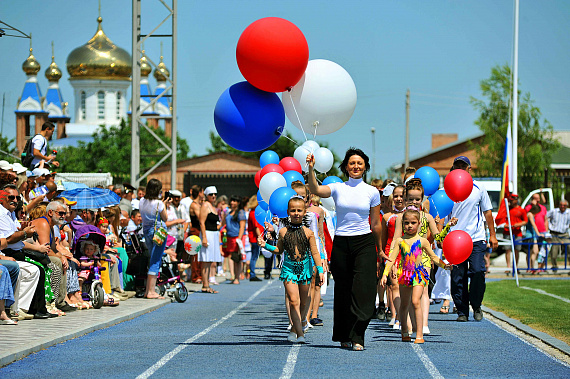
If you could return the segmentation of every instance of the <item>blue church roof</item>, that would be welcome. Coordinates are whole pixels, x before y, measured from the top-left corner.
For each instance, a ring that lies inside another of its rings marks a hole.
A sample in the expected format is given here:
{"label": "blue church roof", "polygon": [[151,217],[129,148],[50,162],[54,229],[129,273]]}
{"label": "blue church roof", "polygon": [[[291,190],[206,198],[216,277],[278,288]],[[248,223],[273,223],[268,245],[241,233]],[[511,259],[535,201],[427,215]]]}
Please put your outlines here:
{"label": "blue church roof", "polygon": [[26,82],[24,86],[23,92],[22,94],[20,103],[21,103],[25,100],[31,97],[31,98],[35,100],[39,103],[41,104],[41,91],[38,83],[36,82]]}
{"label": "blue church roof", "polygon": [[49,104],[53,104],[57,106],[58,108],[62,109],[63,101],[63,99],[61,93],[59,89],[53,88],[49,88],[46,94],[46,102],[49,106]]}

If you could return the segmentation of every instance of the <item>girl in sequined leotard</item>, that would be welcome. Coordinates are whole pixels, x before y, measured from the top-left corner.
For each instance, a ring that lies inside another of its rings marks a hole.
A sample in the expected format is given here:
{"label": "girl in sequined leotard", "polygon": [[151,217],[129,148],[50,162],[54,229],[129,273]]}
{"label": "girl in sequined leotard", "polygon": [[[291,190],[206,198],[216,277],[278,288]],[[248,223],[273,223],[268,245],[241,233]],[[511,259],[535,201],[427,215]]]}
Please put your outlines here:
{"label": "girl in sequined leotard", "polygon": [[[407,316],[410,303],[413,303],[417,332],[416,343],[423,343],[423,314],[420,302],[421,297],[429,279],[429,275],[423,262],[422,255],[427,254],[434,263],[443,268],[450,269],[451,265],[446,265],[433,253],[428,240],[418,235],[418,231],[420,224],[420,211],[409,209],[404,212],[402,217],[405,233],[402,238],[398,238],[394,240],[395,247],[392,252],[380,282],[385,284],[393,263],[398,255],[401,257],[401,268],[399,272],[398,281],[400,285],[401,300],[400,309],[400,317],[403,319]],[[407,342],[411,341],[408,331],[408,324],[405,322],[401,324],[402,340]]]}
{"label": "girl in sequined leotard", "polygon": [[283,282],[286,290],[292,324],[292,328],[288,338],[289,342],[305,343],[302,321],[301,310],[305,310],[309,299],[310,282],[313,272],[310,256],[312,256],[319,274],[318,283],[322,283],[324,276],[320,255],[317,249],[314,233],[302,224],[306,211],[305,198],[298,196],[294,196],[289,200],[288,207],[289,222],[279,230],[279,236],[277,246],[268,245],[261,235],[258,240],[259,245],[276,254],[284,253],[284,258],[280,278]]}

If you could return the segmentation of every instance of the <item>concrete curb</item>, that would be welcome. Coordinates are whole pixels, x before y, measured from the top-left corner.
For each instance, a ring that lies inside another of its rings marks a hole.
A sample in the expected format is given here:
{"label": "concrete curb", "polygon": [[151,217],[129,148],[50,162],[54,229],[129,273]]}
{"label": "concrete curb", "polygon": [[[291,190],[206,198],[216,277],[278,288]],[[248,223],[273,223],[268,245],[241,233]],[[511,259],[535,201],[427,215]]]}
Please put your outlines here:
{"label": "concrete curb", "polygon": [[534,337],[542,341],[546,344],[556,349],[569,356],[570,356],[570,346],[564,342],[547,334],[543,332],[538,331],[526,325],[515,319],[511,318],[507,316],[503,313],[498,311],[493,310],[485,306],[481,306],[483,311],[490,314],[500,320],[507,323],[521,331]]}
{"label": "concrete curb", "polygon": [[[121,315],[109,320],[97,323],[83,328],[77,329],[72,332],[54,338],[52,337],[48,337],[35,341],[33,346],[28,346],[24,348],[20,347],[1,352],[0,361],[0,367],[3,367],[36,352],[65,341],[79,337],[97,330],[103,329],[135,318],[147,313],[151,312],[166,305],[172,303],[168,298],[162,301],[156,301],[156,304],[126,315]],[[8,342],[5,346],[9,346]]]}

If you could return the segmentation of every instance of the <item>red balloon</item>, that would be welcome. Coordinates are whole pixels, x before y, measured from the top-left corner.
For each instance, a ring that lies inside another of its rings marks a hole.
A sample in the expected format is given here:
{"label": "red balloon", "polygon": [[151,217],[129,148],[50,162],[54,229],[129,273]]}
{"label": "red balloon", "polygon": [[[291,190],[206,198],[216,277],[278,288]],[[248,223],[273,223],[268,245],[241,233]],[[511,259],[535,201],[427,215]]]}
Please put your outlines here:
{"label": "red balloon", "polygon": [[283,168],[277,164],[268,164],[262,168],[260,175],[260,179],[263,178],[264,175],[271,172],[276,172],[280,174],[283,174],[284,172]]}
{"label": "red balloon", "polygon": [[444,239],[442,248],[446,259],[452,264],[457,265],[463,263],[471,255],[473,247],[473,242],[471,236],[466,232],[462,230],[456,230],[449,233]]}
{"label": "red balloon", "polygon": [[284,172],[289,171],[296,171],[302,174],[302,169],[300,164],[295,158],[291,157],[285,157],[279,162],[279,166],[283,167]]}
{"label": "red balloon", "polygon": [[463,201],[467,199],[471,193],[473,188],[473,180],[471,176],[466,170],[457,169],[452,171],[445,177],[444,184],[444,188],[445,192],[451,200],[455,202],[459,202]]}
{"label": "red balloon", "polygon": [[259,184],[261,179],[261,173],[262,169],[258,170],[254,177],[254,181],[257,187],[259,188]]}
{"label": "red balloon", "polygon": [[306,70],[309,58],[309,50],[307,42],[301,30],[291,22],[281,18],[273,17],[268,17],[257,20],[247,27],[241,35],[237,45],[236,54],[237,63],[240,71],[248,82],[259,89],[269,92],[283,92],[297,84]]}

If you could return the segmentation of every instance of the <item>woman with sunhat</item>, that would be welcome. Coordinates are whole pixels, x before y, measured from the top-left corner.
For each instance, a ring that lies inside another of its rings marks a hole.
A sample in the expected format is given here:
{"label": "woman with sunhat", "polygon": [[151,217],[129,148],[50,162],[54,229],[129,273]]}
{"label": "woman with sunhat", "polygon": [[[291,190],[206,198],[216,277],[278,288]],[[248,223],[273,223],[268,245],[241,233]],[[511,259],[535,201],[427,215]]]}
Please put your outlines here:
{"label": "woman with sunhat", "polygon": [[209,186],[203,191],[206,198],[201,207],[199,220],[200,224],[200,238],[202,242],[202,247],[198,255],[198,261],[201,262],[202,288],[202,293],[219,293],[210,287],[209,282],[211,267],[213,262],[222,262],[222,258],[220,246],[220,220],[215,204],[217,194],[217,190],[215,186]]}

